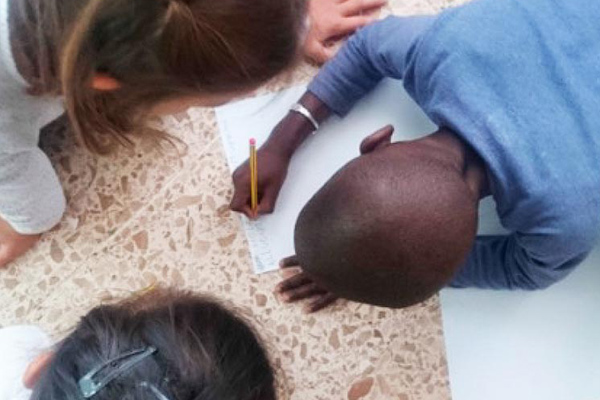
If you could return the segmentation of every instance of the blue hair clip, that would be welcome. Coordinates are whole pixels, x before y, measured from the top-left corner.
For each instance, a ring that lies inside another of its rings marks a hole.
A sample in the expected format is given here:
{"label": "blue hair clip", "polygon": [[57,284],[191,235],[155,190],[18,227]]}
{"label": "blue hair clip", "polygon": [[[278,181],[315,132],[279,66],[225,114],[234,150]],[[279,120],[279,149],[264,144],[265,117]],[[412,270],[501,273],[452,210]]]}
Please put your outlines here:
{"label": "blue hair clip", "polygon": [[[147,348],[130,351],[107,361],[95,368],[84,376],[77,382],[81,393],[85,399],[89,399],[98,393],[102,389],[119,376],[125,373],[143,361],[150,356],[156,353],[157,349],[151,346]],[[154,386],[150,385],[150,390],[158,390]],[[103,376],[98,380],[94,379],[102,373]],[[163,398],[157,397],[161,400],[165,400],[164,395]]]}

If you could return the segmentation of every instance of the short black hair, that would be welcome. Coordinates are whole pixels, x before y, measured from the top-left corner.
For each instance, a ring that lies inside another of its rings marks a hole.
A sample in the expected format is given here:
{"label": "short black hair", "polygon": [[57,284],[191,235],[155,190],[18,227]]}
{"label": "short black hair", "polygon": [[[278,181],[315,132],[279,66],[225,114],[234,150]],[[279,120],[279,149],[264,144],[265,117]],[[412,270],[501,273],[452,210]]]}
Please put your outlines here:
{"label": "short black hair", "polygon": [[353,160],[336,173],[306,205],[299,216],[295,230],[295,242],[296,252],[303,269],[333,293],[343,298],[376,305],[391,307],[405,307],[427,299],[448,283],[466,257],[476,235],[478,199],[469,190],[460,170],[422,154],[414,154],[409,144],[397,143],[395,150],[404,153],[392,162],[385,155],[386,150],[374,152]]}

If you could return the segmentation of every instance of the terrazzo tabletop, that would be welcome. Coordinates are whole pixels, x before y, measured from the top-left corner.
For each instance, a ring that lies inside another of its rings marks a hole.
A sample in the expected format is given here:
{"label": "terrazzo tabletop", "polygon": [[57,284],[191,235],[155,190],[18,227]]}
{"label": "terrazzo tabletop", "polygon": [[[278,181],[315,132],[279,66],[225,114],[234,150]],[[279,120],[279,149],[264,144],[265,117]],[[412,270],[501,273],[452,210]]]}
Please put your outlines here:
{"label": "terrazzo tabletop", "polygon": [[[212,294],[228,303],[250,319],[266,342],[278,373],[280,399],[343,399],[446,400],[450,395],[439,301],[437,297],[417,306],[402,310],[392,310],[345,302],[313,315],[303,315],[300,306],[283,304],[271,292],[281,277],[276,273],[257,276],[252,273],[248,247],[239,217],[228,210],[232,186],[213,110],[193,108],[184,113],[162,118],[160,128],[183,140],[178,151],[167,148],[160,150],[141,142],[134,150],[122,149],[109,156],[96,159],[78,146],[60,122],[46,129],[41,146],[50,155],[62,181],[70,206],[60,225],[45,236],[35,249],[0,273],[0,327],[23,323],[39,325],[59,340],[92,306],[123,297],[156,283]],[[433,13],[458,2],[450,0],[393,0],[387,11],[397,14]],[[260,91],[271,91],[309,80],[316,70],[302,65],[292,76],[269,85]]]}

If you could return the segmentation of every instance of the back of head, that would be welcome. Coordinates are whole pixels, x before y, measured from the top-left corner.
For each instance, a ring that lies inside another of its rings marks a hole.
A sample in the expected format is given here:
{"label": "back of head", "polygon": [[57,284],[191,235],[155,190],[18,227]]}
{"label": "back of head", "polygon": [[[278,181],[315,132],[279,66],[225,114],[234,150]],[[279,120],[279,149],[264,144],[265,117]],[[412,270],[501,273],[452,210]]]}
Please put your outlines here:
{"label": "back of head", "polygon": [[[291,65],[297,58],[305,16],[305,0],[89,0],[65,38],[61,62],[61,80],[68,113],[75,131],[91,150],[101,151],[115,143],[130,144],[127,134],[140,129],[145,116],[160,102],[179,98],[247,91],[270,79]],[[99,91],[92,89],[92,79],[97,74],[102,74],[116,80],[119,84],[117,90]]]}
{"label": "back of head", "polygon": [[77,382],[95,368],[128,352],[151,347],[157,349],[154,354],[117,377],[91,397],[95,400],[123,399],[134,400],[162,399],[149,393],[145,385],[150,384],[170,400],[275,400],[274,377],[270,364],[263,348],[250,327],[241,319],[215,301],[176,291],[157,290],[149,294],[118,305],[97,307],[85,316],[74,331],[59,346],[49,367],[43,374],[34,391],[33,400],[62,400],[83,398]]}
{"label": "back of head", "polygon": [[[313,197],[300,214],[295,231],[296,252],[303,269],[330,291],[343,298],[366,303],[390,307],[405,307],[427,299],[448,283],[465,258],[472,245],[476,231],[478,200],[471,195],[458,169],[427,157],[427,153],[411,151],[412,144],[395,144],[386,149],[359,157],[345,166]],[[398,157],[388,158],[391,147]]]}

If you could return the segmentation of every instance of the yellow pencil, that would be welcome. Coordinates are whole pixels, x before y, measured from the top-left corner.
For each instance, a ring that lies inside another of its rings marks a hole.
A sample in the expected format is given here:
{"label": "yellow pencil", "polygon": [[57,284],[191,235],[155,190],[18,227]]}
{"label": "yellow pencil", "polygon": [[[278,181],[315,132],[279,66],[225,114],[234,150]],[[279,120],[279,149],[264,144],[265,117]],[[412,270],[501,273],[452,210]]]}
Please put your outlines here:
{"label": "yellow pencil", "polygon": [[258,179],[257,160],[256,145],[256,141],[253,137],[250,141],[250,161],[251,183],[251,205],[252,213],[256,216],[258,204]]}

